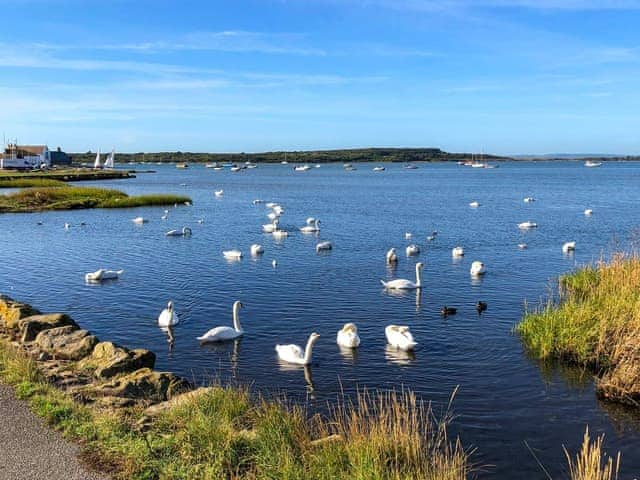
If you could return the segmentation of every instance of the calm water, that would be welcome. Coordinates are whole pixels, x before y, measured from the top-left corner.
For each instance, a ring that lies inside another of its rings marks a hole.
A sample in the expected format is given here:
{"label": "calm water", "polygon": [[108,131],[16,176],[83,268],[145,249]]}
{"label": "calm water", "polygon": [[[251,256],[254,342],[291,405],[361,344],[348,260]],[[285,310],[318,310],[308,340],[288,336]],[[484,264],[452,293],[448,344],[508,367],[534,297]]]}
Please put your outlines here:
{"label": "calm water", "polygon": [[[318,409],[344,391],[349,395],[359,388],[410,388],[442,410],[455,386],[461,386],[453,407],[457,416],[453,429],[466,446],[476,446],[475,463],[495,465],[479,475],[488,478],[545,478],[524,441],[556,478],[563,474],[562,444],[575,451],[587,424],[593,433],[605,433],[608,450],[622,450],[623,479],[640,473],[640,418],[626,409],[598,403],[589,374],[541,365],[527,357],[512,329],[521,317],[525,301],[535,304],[548,293],[554,277],[615,250],[633,248],[640,201],[640,163],[612,163],[592,170],[574,162],[504,164],[493,170],[470,169],[451,164],[422,165],[415,171],[392,165],[383,173],[372,172],[371,165],[358,165],[358,171],[345,172],[341,165],[328,165],[305,172],[293,172],[290,166],[272,165],[237,173],[213,171],[197,165],[182,171],[169,166],[146,166],[158,170],[129,181],[100,182],[133,194],[166,192],[190,195],[195,204],[170,209],[168,220],[161,220],[163,208],[61,212],[0,216],[0,239],[3,249],[0,291],[34,304],[44,311],[65,311],[100,337],[133,347],[151,348],[157,355],[157,366],[201,382],[213,378],[247,384],[262,392],[283,392]],[[246,305],[240,315],[246,332],[242,341],[202,347],[194,338],[215,325],[231,325],[231,304],[238,298]],[[308,369],[280,366],[274,350],[275,343],[304,343],[313,330],[322,335],[314,350],[314,364]],[[385,349],[384,327],[390,323],[409,325],[421,347],[412,356]],[[380,278],[414,278],[415,261],[425,262],[423,294],[390,295],[381,289]],[[268,209],[251,203],[255,198],[279,202],[286,208],[280,225],[293,233],[281,242],[260,231]],[[170,352],[165,334],[155,324],[158,313],[171,298],[180,317],[174,348]],[[346,322],[357,323],[363,343],[355,355],[342,354],[335,343],[335,332]],[[404,232],[411,232],[423,251],[418,257],[402,257],[394,272],[385,267],[384,254],[393,245],[404,253]],[[126,270],[121,280],[97,286],[85,285],[83,275],[102,267]],[[318,238],[297,232],[309,215],[322,219],[322,232]],[[472,280],[468,270],[473,260],[483,260],[489,272],[480,280]],[[194,229],[192,238],[166,238],[164,232],[187,225]],[[224,260],[221,251],[236,247],[245,252],[244,260],[233,263]],[[327,254],[315,254],[317,240],[332,240],[335,249]],[[441,305],[457,306],[458,314],[444,320],[438,313]],[[560,245],[571,239],[578,243],[575,255],[563,255]],[[261,258],[251,259],[248,248],[257,242],[267,250]],[[467,254],[458,262],[449,253],[456,245],[463,245]],[[530,219],[540,227],[522,233],[515,225]],[[480,317],[473,306],[480,298],[488,303],[489,309]],[[139,214],[151,220],[141,227],[130,221]],[[440,232],[432,243],[425,239],[434,230]],[[474,199],[482,204],[477,210],[467,206]],[[221,199],[212,194],[220,187],[226,192]],[[583,216],[585,207],[594,209],[593,217]],[[538,202],[523,203],[525,196],[534,196]],[[64,222],[75,225],[65,232]],[[528,250],[516,248],[525,241]]]}

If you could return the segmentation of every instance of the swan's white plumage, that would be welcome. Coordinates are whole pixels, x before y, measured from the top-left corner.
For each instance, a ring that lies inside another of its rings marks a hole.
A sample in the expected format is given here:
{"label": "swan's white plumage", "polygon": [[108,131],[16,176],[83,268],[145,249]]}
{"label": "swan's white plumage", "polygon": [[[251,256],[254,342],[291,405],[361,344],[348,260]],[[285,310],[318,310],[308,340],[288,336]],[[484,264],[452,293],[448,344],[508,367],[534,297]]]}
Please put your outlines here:
{"label": "swan's white plumage", "polygon": [[569,242],[565,242],[562,247],[562,251],[565,253],[568,253],[574,251],[576,246],[576,242],[575,241],[571,241]]}
{"label": "swan's white plumage", "polygon": [[410,331],[408,326],[388,325],[385,329],[386,340],[392,346],[402,350],[413,350],[417,345]]}
{"label": "swan's white plumage", "polygon": [[354,323],[346,323],[340,331],[337,332],[337,336],[336,340],[338,345],[348,348],[357,348],[360,344],[360,338],[358,334],[357,327]]}
{"label": "swan's white plumage", "polygon": [[455,257],[459,257],[464,256],[464,248],[460,246],[459,246],[452,248],[452,256]]}
{"label": "swan's white plumage", "polygon": [[397,279],[386,282],[381,280],[383,286],[388,289],[392,289],[411,290],[421,288],[421,271],[424,265],[420,262],[418,262],[415,267],[416,275],[416,280],[415,282],[405,279]]}
{"label": "swan's white plumage", "polygon": [[229,340],[237,338],[243,335],[243,331],[239,319],[239,309],[244,306],[239,300],[233,303],[233,321],[234,327],[222,326],[215,327],[211,329],[197,339],[202,342],[216,342]]}
{"label": "swan's white plumage", "polygon": [[474,261],[471,266],[470,270],[470,274],[474,276],[486,274],[486,269],[484,263],[479,261]]}
{"label": "swan's white plumage", "polygon": [[307,365],[311,363],[312,353],[312,349],[314,344],[320,336],[318,333],[313,332],[308,339],[306,347],[304,350],[296,344],[282,345],[276,345],[275,349],[280,359],[288,363],[303,365]]}
{"label": "swan's white plumage", "polygon": [[112,270],[100,269],[94,272],[88,273],[85,276],[85,280],[88,282],[99,282],[104,280],[115,279],[119,278],[119,276],[123,274],[125,270],[118,270],[116,271]]}
{"label": "swan's white plumage", "polygon": [[386,256],[386,263],[388,264],[392,264],[397,262],[398,260],[397,254],[395,248],[392,248],[387,251]]}
{"label": "swan's white plumage", "polygon": [[238,259],[242,258],[243,255],[241,251],[237,249],[231,249],[233,250],[223,251],[223,256],[228,259]]}
{"label": "swan's white plumage", "polygon": [[259,255],[264,253],[264,247],[263,249],[262,245],[256,244],[252,244],[250,250],[252,255],[255,256]]}
{"label": "swan's white plumage", "polygon": [[177,315],[174,310],[174,306],[172,301],[169,301],[166,308],[162,310],[158,318],[158,325],[161,327],[166,327],[173,326],[179,323],[179,319]]}
{"label": "swan's white plumage", "polygon": [[411,256],[416,255],[420,253],[420,249],[417,245],[413,244],[412,244],[406,247],[406,254],[407,256]]}

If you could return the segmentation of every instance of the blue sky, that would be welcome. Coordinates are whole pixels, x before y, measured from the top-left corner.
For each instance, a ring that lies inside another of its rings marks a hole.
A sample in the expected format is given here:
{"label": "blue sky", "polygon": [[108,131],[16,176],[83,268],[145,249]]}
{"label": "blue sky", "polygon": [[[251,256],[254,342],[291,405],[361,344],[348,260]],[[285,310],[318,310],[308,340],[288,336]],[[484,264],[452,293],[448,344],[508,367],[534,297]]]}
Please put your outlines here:
{"label": "blue sky", "polygon": [[116,148],[120,151],[253,151],[381,146],[437,146],[449,151],[480,151],[500,153],[603,152],[640,155],[640,0],[238,0],[234,1],[104,0],[0,0],[3,17],[0,39],[0,131],[24,143],[45,143],[72,151]]}

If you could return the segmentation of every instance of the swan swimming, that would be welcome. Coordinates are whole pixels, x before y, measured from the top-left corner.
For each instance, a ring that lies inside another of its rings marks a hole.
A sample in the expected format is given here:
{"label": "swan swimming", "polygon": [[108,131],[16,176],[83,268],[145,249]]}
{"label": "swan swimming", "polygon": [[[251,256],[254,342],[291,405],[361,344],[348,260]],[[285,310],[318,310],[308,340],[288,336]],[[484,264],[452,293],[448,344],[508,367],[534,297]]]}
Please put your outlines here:
{"label": "swan swimming", "polygon": [[522,200],[526,203],[529,203],[534,202],[537,200],[533,197],[526,197]]}
{"label": "swan swimming", "polygon": [[331,242],[327,241],[323,241],[325,242],[321,242],[316,245],[316,252],[331,250],[332,250],[332,246]]}
{"label": "swan swimming", "polygon": [[228,259],[240,259],[244,256],[243,255],[241,251],[237,249],[231,249],[233,250],[223,251],[223,256]]}
{"label": "swan swimming", "polygon": [[136,224],[143,224],[148,222],[148,220],[143,217],[139,216],[141,217],[137,217],[133,219],[132,218],[132,222]]}
{"label": "swan swimming", "polygon": [[64,223],[64,229],[66,230],[70,229],[71,225],[68,223]]}
{"label": "swan swimming", "polygon": [[276,259],[274,259],[273,258],[272,263],[273,268],[276,268],[278,264]]}
{"label": "swan swimming", "polygon": [[303,365],[308,365],[311,363],[313,346],[320,336],[317,332],[313,332],[308,339],[305,350],[295,344],[283,345],[278,344],[275,348],[279,358],[288,363]]}
{"label": "swan swimming", "polygon": [[254,256],[256,256],[264,253],[264,249],[261,245],[257,244],[253,244],[250,248],[251,254]]}
{"label": "swan swimming", "polygon": [[526,221],[518,224],[518,228],[523,229],[529,229],[536,228],[538,227],[537,223],[529,221]]}
{"label": "swan swimming", "polygon": [[279,239],[284,238],[288,236],[288,232],[285,230],[277,229],[272,232],[274,238]]}
{"label": "swan swimming", "polygon": [[254,199],[252,202],[253,205],[257,205],[263,203],[264,201],[260,199]]}
{"label": "swan swimming", "polygon": [[174,306],[172,301],[169,301],[166,308],[162,310],[158,318],[158,325],[161,327],[166,327],[173,326],[179,323],[179,319],[174,310]]}
{"label": "swan swimming", "polygon": [[585,209],[584,211],[584,215],[587,216],[591,216],[593,214],[593,210],[591,209]]}
{"label": "swan swimming", "polygon": [[278,229],[278,221],[277,219],[272,222],[273,223],[268,224],[264,224],[262,227],[264,232],[267,233],[272,233]]}
{"label": "swan swimming", "polygon": [[222,189],[220,190],[218,190],[214,192],[216,197],[222,197],[224,193],[224,190]]}
{"label": "swan swimming", "polygon": [[269,202],[264,205],[268,208],[272,208],[278,204],[274,202]]}
{"label": "swan swimming", "polygon": [[281,215],[274,213],[276,212],[271,212],[267,214],[267,216],[268,218],[273,221],[279,218],[280,216]]}
{"label": "swan swimming", "polygon": [[308,224],[300,228],[301,233],[316,233],[320,231],[319,224],[320,224],[320,220],[318,219],[314,219],[313,225]]}
{"label": "swan swimming", "polygon": [[575,251],[576,243],[575,241],[571,241],[569,242],[565,242],[562,247],[562,249],[563,253],[567,253]]}
{"label": "swan swimming", "polygon": [[240,337],[244,333],[241,326],[238,313],[239,309],[243,307],[243,304],[239,301],[235,301],[233,305],[233,327],[223,326],[214,327],[196,339],[203,343],[210,342],[216,342],[230,340]]}
{"label": "swan swimming", "polygon": [[308,217],[305,223],[308,225],[313,225],[315,223],[316,219],[313,217]]}
{"label": "swan swimming", "polygon": [[412,244],[406,247],[406,254],[407,256],[411,256],[416,255],[420,253],[420,249],[417,245],[413,244]]}
{"label": "swan swimming", "polygon": [[348,348],[357,348],[360,344],[360,338],[358,334],[357,326],[353,323],[346,323],[341,330],[338,331],[336,340],[338,345]]}
{"label": "swan swimming", "polygon": [[452,256],[455,257],[460,257],[464,256],[464,248],[460,246],[459,246],[452,248]]}
{"label": "swan swimming", "polygon": [[385,335],[388,343],[392,346],[401,350],[413,350],[417,345],[412,335],[408,326],[388,325],[385,329]]}
{"label": "swan swimming", "polygon": [[113,270],[100,269],[94,272],[88,273],[85,276],[85,281],[90,282],[100,282],[104,280],[117,279],[124,273],[123,269],[115,271]]}
{"label": "swan swimming", "polygon": [[474,261],[471,266],[470,270],[470,274],[473,276],[477,276],[482,275],[486,273],[486,269],[484,263],[479,261]]}
{"label": "swan swimming", "polygon": [[476,208],[480,206],[480,203],[477,201],[472,201],[474,202],[470,202],[469,205],[472,208]]}
{"label": "swan swimming", "polygon": [[202,218],[198,219],[197,222],[198,224],[202,224],[204,223],[204,219]]}
{"label": "swan swimming", "polygon": [[518,243],[518,248],[522,250],[529,248],[527,247],[529,246],[525,243],[520,243],[519,245]]}
{"label": "swan swimming", "polygon": [[190,228],[185,226],[180,230],[176,230],[178,229],[171,230],[165,233],[165,236],[169,236],[173,237],[182,236],[186,237],[192,235],[192,232]]}
{"label": "swan swimming", "polygon": [[407,232],[405,234],[405,239],[411,239],[413,235],[411,234],[413,233]]}
{"label": "swan swimming", "polygon": [[382,280],[380,280],[385,289],[392,289],[411,290],[421,288],[421,271],[423,267],[423,263],[419,262],[415,266],[416,276],[416,283],[406,279],[397,279],[386,282]]}
{"label": "swan swimming", "polygon": [[395,248],[392,248],[387,251],[386,256],[386,263],[388,264],[392,264],[397,263],[398,259],[397,255],[396,250]]}

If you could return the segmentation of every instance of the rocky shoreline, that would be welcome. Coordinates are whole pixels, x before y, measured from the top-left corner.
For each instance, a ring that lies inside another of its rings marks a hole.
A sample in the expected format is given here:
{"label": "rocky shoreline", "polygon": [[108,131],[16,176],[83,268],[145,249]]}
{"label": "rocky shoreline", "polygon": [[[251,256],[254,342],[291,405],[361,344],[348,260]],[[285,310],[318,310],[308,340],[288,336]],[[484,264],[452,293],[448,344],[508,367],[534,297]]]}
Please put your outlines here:
{"label": "rocky shoreline", "polygon": [[16,301],[0,294],[0,340],[7,341],[33,359],[38,370],[49,384],[70,394],[76,402],[104,409],[114,409],[126,407],[145,407],[151,415],[179,403],[181,398],[193,398],[195,392],[207,391],[206,387],[194,390],[194,385],[170,372],[154,371],[155,353],[144,349],[131,349],[106,341],[101,341],[89,331],[82,329],[69,315],[58,313],[42,313],[30,305]]}

